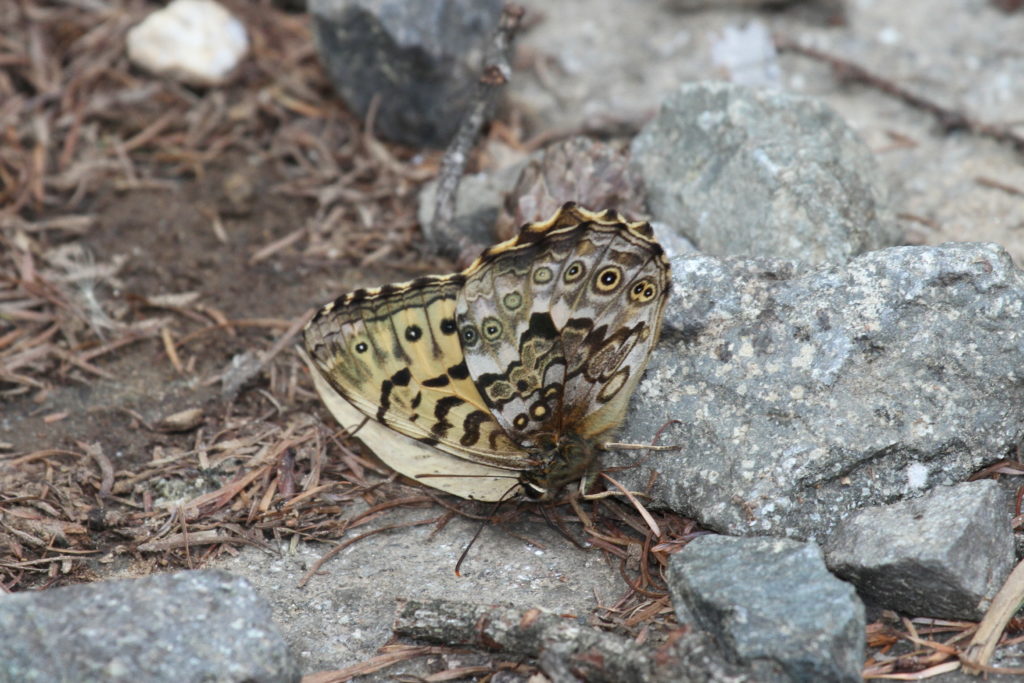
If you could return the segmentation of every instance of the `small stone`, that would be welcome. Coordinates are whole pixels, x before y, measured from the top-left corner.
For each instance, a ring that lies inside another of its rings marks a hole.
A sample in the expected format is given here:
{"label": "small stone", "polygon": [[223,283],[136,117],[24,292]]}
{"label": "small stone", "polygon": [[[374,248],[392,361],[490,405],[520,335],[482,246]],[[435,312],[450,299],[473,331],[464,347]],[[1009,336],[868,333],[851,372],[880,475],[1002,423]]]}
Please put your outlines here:
{"label": "small stone", "polygon": [[680,622],[693,622],[701,629],[711,633],[730,659],[763,666],[769,671],[782,672],[794,681],[860,681],[865,639],[865,611],[853,588],[828,573],[819,547],[787,539],[723,537],[710,535],[699,537],[671,557],[668,578],[674,605]]}
{"label": "small stone", "polygon": [[[456,233],[464,236],[482,248],[496,241],[495,228],[503,199],[520,173],[522,166],[517,164],[500,170],[463,176],[460,181],[456,196],[454,219]],[[418,196],[418,220],[429,240],[434,236],[430,227],[436,207],[438,181],[432,180],[424,185]],[[443,235],[438,235],[437,239],[443,239]]]}
{"label": "small stone", "polygon": [[996,481],[982,480],[948,487],[937,487],[922,497],[889,505],[865,508],[841,523],[827,546],[827,563],[836,574],[853,583],[865,598],[878,605],[914,616],[953,619],[979,620],[985,613],[992,599],[1012,569],[1014,558],[1014,547],[1010,508],[1005,493]]}
{"label": "small stone", "polygon": [[499,220],[498,231],[500,239],[507,239],[515,236],[523,224],[547,219],[568,200],[592,211],[615,209],[631,220],[639,220],[645,216],[644,193],[640,175],[630,166],[628,147],[622,144],[600,142],[586,137],[578,136],[551,145],[531,156],[508,194],[505,204],[505,211]]}
{"label": "small stone", "polygon": [[[461,179],[457,195],[455,218],[457,231],[483,247],[495,241],[515,237],[524,223],[547,220],[567,201],[573,201],[586,209],[598,212],[611,208],[617,210],[630,220],[642,220],[645,216],[643,187],[638,174],[630,167],[627,147],[622,144],[602,142],[579,136],[549,146],[530,155],[528,159],[493,171],[465,176]],[[420,193],[418,217],[421,225],[428,226],[433,216],[436,199],[436,181],[430,181]],[[666,250],[673,254],[691,250],[693,246],[663,223],[655,229]]]}
{"label": "small stone", "polygon": [[221,396],[227,400],[232,398],[262,370],[264,362],[260,355],[250,350],[237,354],[233,356],[221,377]]}
{"label": "small stone", "polygon": [[167,416],[163,418],[155,425],[155,430],[163,432],[182,432],[189,431],[197,427],[202,423],[204,415],[202,410],[198,408],[191,408]]}
{"label": "small stone", "polygon": [[202,86],[222,84],[248,51],[248,39],[244,25],[219,4],[211,0],[175,0],[163,9],[155,11],[127,33],[127,55],[134,64],[157,75],[168,76],[189,84]]}

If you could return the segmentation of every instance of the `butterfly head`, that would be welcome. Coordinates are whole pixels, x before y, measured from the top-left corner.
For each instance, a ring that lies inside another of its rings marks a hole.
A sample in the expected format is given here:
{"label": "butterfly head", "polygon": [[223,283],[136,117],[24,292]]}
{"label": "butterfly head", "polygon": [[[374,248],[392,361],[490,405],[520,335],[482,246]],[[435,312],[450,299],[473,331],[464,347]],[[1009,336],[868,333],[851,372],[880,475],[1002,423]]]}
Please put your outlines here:
{"label": "butterfly head", "polygon": [[545,435],[538,440],[538,444],[532,454],[540,464],[535,467],[522,473],[519,480],[524,495],[527,499],[537,501],[550,501],[555,499],[567,485],[583,479],[592,469],[600,452],[595,442],[574,434],[556,436]]}

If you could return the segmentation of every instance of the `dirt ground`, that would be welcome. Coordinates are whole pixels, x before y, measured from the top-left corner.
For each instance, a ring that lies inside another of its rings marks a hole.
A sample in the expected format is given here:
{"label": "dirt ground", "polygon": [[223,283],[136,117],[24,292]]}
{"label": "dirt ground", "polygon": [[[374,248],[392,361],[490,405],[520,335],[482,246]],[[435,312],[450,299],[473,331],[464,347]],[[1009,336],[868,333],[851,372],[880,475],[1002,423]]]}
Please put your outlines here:
{"label": "dirt ground", "polygon": [[[436,154],[412,164],[413,152],[377,142],[338,104],[317,63],[304,15],[288,14],[267,3],[236,3],[234,8],[252,30],[253,57],[227,87],[200,91],[145,75],[129,66],[123,54],[124,31],[152,8],[141,2],[115,2],[97,10],[19,1],[0,8],[3,48],[0,81],[0,208],[0,455],[5,461],[0,476],[4,502],[18,501],[16,522],[4,522],[0,582],[8,591],[93,579],[85,559],[123,544],[126,518],[136,532],[161,517],[196,481],[218,486],[248,466],[249,456],[270,444],[309,443],[322,413],[287,338],[313,307],[357,285],[399,279],[452,266],[415,251],[414,191],[436,166]],[[239,353],[260,358],[259,372],[243,373],[247,390],[224,393],[222,377]],[[297,475],[309,474],[306,452],[293,453]],[[161,420],[187,409],[186,423],[162,424]],[[316,431],[324,460],[327,432]],[[56,553],[67,558],[62,566],[45,560]],[[243,432],[249,439],[240,452],[236,442]],[[272,441],[300,429],[301,437]]]}

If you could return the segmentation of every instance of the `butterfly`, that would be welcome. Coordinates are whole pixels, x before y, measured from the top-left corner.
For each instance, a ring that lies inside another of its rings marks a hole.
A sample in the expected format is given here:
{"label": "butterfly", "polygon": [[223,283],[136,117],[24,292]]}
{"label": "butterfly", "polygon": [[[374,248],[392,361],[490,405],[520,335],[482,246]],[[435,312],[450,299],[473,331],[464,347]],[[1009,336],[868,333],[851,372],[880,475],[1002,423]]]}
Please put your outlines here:
{"label": "butterfly", "polygon": [[629,222],[612,209],[596,214],[568,202],[547,221],[524,224],[517,237],[490,247],[464,271],[349,292],[322,307],[304,328],[304,354],[320,397],[340,424],[348,429],[363,423],[356,435],[384,462],[398,472],[430,486],[467,499],[497,501],[520,495],[530,499],[553,499],[566,485],[592,475],[603,444],[597,438],[618,426],[659,336],[664,307],[670,291],[670,268],[648,222]]}

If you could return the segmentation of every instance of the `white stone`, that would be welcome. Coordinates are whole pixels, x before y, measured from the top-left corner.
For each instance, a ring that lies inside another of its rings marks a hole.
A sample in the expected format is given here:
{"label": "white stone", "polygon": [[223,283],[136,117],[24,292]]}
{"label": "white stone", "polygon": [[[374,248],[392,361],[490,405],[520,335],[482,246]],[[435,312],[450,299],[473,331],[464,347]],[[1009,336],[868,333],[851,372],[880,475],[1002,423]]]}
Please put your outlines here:
{"label": "white stone", "polygon": [[909,488],[916,490],[922,489],[926,486],[929,475],[928,467],[918,462],[912,462],[907,467],[906,471]]}
{"label": "white stone", "polygon": [[134,64],[157,75],[166,75],[194,85],[216,85],[222,83],[248,51],[248,40],[245,26],[214,0],[176,0],[162,9],[154,12],[127,33],[127,55]]}

